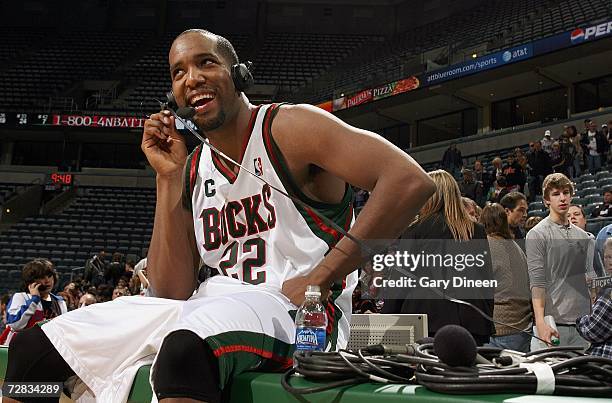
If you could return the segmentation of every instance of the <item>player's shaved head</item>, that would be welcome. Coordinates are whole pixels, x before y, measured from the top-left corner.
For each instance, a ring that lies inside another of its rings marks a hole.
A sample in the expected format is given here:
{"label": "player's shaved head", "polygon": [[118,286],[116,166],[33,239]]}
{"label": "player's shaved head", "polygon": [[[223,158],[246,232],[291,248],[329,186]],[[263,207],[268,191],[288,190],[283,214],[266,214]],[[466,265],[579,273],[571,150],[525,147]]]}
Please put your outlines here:
{"label": "player's shaved head", "polygon": [[229,40],[224,37],[203,29],[189,29],[184,31],[177,36],[174,41],[175,41],[185,35],[190,34],[199,34],[206,37],[216,40],[216,49],[219,53],[221,57],[223,57],[229,66],[239,63],[239,59],[237,54],[233,46]]}

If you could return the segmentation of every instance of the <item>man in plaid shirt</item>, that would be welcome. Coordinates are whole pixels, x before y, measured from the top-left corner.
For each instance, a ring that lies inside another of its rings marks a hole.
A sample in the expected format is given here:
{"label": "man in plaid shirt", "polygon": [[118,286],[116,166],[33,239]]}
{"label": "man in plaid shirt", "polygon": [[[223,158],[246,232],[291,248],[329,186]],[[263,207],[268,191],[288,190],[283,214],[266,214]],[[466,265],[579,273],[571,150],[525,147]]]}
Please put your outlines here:
{"label": "man in plaid shirt", "polygon": [[599,297],[593,306],[591,315],[584,315],[576,320],[576,327],[580,335],[592,344],[585,353],[592,355],[612,359],[612,288],[604,288]]}

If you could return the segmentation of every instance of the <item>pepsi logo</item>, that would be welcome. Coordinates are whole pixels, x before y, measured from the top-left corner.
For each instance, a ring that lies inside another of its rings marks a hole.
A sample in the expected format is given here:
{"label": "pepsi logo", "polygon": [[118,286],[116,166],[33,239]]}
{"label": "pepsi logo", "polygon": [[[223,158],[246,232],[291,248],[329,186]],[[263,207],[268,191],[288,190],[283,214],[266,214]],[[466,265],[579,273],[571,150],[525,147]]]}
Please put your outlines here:
{"label": "pepsi logo", "polygon": [[570,37],[571,42],[573,43],[584,40],[584,38],[585,34],[583,29],[579,28],[577,28],[571,32]]}

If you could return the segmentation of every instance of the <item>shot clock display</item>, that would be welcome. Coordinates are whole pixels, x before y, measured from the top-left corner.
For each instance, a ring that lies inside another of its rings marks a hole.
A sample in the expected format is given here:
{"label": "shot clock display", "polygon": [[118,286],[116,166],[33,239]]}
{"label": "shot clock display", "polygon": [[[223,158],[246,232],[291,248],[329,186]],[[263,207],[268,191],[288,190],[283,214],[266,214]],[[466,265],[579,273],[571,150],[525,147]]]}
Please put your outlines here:
{"label": "shot clock display", "polygon": [[47,177],[45,185],[45,191],[54,191],[65,190],[72,187],[74,183],[74,173],[54,172]]}
{"label": "shot clock display", "polygon": [[73,181],[73,174],[69,173],[65,173],[55,172],[57,173],[52,173],[50,176],[50,180],[52,184],[61,185],[72,185]]}

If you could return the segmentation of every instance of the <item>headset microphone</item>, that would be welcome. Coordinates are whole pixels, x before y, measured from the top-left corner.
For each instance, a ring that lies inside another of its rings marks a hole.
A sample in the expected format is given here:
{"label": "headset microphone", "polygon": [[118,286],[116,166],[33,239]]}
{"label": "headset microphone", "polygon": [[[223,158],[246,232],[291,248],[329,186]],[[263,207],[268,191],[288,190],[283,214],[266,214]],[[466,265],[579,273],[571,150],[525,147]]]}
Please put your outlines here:
{"label": "headset microphone", "polygon": [[184,119],[191,119],[196,113],[196,112],[195,108],[191,107],[181,107],[176,110],[176,114],[180,117]]}

